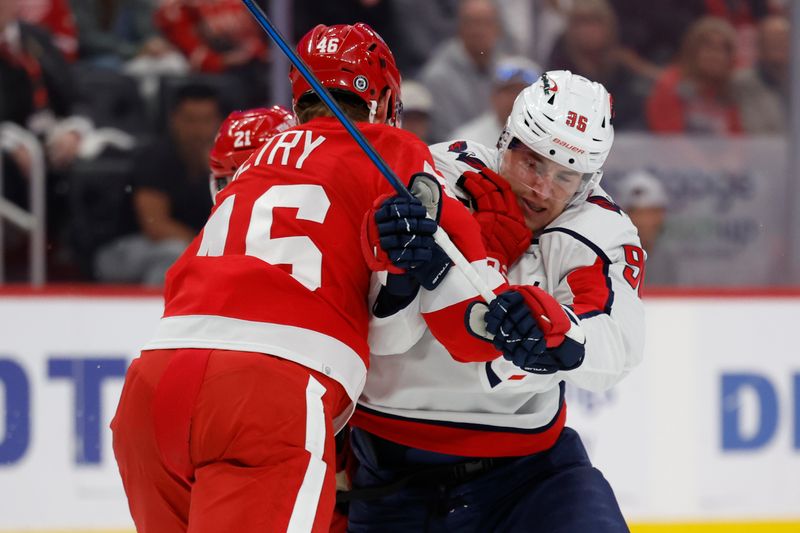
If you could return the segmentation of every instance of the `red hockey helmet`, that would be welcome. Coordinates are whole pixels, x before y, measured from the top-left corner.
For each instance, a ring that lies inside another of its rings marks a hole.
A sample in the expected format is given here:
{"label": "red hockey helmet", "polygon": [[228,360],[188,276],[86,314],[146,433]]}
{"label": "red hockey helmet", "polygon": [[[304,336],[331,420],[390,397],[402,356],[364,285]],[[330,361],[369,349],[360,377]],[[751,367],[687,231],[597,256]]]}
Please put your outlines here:
{"label": "red hockey helmet", "polygon": [[[369,25],[362,23],[351,25],[318,25],[304,36],[297,45],[297,52],[326,89],[346,91],[355,95],[365,102],[371,110],[385,89],[391,89],[388,119],[391,124],[398,125],[401,111],[400,74],[391,51],[382,38]],[[312,88],[296,68],[292,67],[289,74],[293,93],[293,105],[297,103],[303,95],[312,92]]]}
{"label": "red hockey helmet", "polygon": [[255,150],[262,146],[265,141],[274,135],[294,126],[296,122],[293,114],[284,107],[276,105],[270,108],[257,108],[241,111],[235,111],[229,114],[220,127],[209,155],[209,163],[212,174],[211,179],[211,185],[212,197],[226,186],[228,181]]}

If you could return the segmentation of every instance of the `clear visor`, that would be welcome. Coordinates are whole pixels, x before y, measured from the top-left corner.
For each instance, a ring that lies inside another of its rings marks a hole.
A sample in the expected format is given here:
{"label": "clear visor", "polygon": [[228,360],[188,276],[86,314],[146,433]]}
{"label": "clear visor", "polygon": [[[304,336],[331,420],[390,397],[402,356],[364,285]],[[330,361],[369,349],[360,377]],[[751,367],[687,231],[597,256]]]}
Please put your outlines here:
{"label": "clear visor", "polygon": [[509,144],[502,158],[500,172],[509,182],[517,194],[526,195],[533,195],[544,200],[551,200],[566,204],[582,192],[584,185],[590,181],[594,173],[580,173],[547,158],[534,151],[514,137]]}

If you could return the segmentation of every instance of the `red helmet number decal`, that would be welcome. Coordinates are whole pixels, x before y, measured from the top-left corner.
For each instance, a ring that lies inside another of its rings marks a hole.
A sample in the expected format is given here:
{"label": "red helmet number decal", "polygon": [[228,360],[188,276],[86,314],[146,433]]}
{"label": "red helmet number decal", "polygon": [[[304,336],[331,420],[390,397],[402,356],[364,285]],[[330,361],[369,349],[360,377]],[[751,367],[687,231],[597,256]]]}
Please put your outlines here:
{"label": "red helmet number decal", "polygon": [[582,132],[586,132],[587,122],[587,116],[579,115],[572,111],[569,111],[567,114],[566,125],[570,127],[575,127],[578,131]]}

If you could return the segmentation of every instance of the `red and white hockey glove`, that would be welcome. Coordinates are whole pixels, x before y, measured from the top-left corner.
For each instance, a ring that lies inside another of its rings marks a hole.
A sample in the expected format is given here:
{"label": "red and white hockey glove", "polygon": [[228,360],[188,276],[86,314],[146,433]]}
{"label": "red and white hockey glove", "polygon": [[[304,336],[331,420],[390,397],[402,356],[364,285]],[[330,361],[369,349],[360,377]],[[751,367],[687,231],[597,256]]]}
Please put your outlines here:
{"label": "red and white hockey glove", "polygon": [[479,223],[483,239],[488,255],[498,260],[501,266],[501,270],[504,274],[510,266],[514,264],[530,245],[533,233],[527,226],[515,195],[506,180],[486,166],[480,172],[468,171],[461,175],[457,183],[471,197],[474,217]]}
{"label": "red and white hockey glove", "polygon": [[576,318],[570,317],[565,309],[552,296],[535,286],[513,286],[511,290],[505,291],[489,304],[478,302],[472,304],[468,311],[468,324],[471,331],[477,335],[491,340],[494,346],[503,353],[503,357],[525,371],[540,374],[550,374],[560,370],[573,370],[582,364],[585,353],[585,340]]}

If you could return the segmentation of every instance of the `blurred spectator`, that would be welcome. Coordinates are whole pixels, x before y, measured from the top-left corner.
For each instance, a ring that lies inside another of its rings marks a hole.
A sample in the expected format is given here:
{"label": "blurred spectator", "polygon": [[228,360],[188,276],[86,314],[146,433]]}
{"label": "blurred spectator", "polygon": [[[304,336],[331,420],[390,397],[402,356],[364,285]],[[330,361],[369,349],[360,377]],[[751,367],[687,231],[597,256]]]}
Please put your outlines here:
{"label": "blurred spectator", "polygon": [[736,65],[740,67],[750,67],[755,60],[756,54],[757,24],[769,11],[769,0],[705,0],[707,15],[725,19],[733,26],[736,32]]}
{"label": "blurred spectator", "polygon": [[646,103],[647,122],[650,129],[658,133],[676,133],[737,134],[742,132],[740,116],[733,94],[733,81],[736,35],[731,25],[721,18],[704,17],[693,24],[688,30],[682,44],[680,57],[677,63],[665,70],[653,89]]}
{"label": "blurred spectator", "polygon": [[431,92],[435,105],[432,116],[431,137],[434,142],[444,141],[455,128],[479,115],[487,108],[491,91],[491,78],[496,58],[496,47],[499,36],[499,28],[497,11],[492,0],[462,0],[458,8],[458,35],[444,42],[424,67],[420,79]]}
{"label": "blurred spectator", "polygon": [[140,56],[160,56],[172,50],[166,41],[159,36],[153,24],[154,7],[152,0],[70,0],[72,5],[78,27],[80,58],[93,63],[113,67],[120,67],[124,62]]}
{"label": "blurred spectator", "polygon": [[430,115],[433,103],[430,93],[425,86],[418,82],[411,80],[404,80],[401,85],[401,92],[403,104],[402,121],[402,128],[413,133],[427,143],[429,143]]}
{"label": "blurred spectator", "polygon": [[265,66],[269,53],[267,38],[240,0],[161,0],[155,15],[156,24],[167,38],[186,56],[192,69],[199,72],[214,73],[224,72],[237,78],[248,91],[248,107],[254,107],[264,102],[268,95],[268,70]]}
{"label": "blurred spectator", "polygon": [[[45,29],[17,20],[17,0],[3,0],[0,4],[0,122],[12,122],[32,132],[43,142],[47,165],[46,188],[48,246],[48,268],[51,279],[69,279],[74,275],[64,243],[66,227],[69,219],[67,211],[68,169],[78,156],[83,144],[89,137],[93,128],[90,120],[73,114],[74,99],[73,82],[69,66]],[[9,163],[4,164],[3,195],[25,208],[28,204],[28,181],[32,168],[33,155],[25,148],[14,146]],[[24,257],[24,251],[12,249],[8,255]]]}
{"label": "blurred spectator", "polygon": [[643,2],[639,0],[610,0],[619,19],[624,60],[632,69],[647,77],[654,79],[658,77],[663,66],[675,60],[685,29],[702,16],[714,16],[725,19],[736,28],[737,52],[737,65],[750,64],[754,51],[754,24],[770,12],[781,11],[775,0],[694,0]]}
{"label": "blurred spectator", "polygon": [[639,0],[609,0],[619,21],[621,43],[626,62],[636,71],[654,80],[659,77],[664,66],[674,61],[685,29],[704,14],[703,0],[687,0],[679,2],[643,2]]}
{"label": "blurred spectator", "polygon": [[517,96],[523,89],[536,81],[542,72],[538,65],[523,57],[509,57],[500,60],[494,70],[492,82],[491,109],[453,131],[450,137],[456,139],[472,140],[489,147],[494,147],[498,141]]}
{"label": "blurred spectator", "polygon": [[571,0],[539,0],[535,1],[525,0],[497,0],[503,31],[502,44],[504,52],[515,55],[519,55],[531,58],[539,64],[546,64],[556,41],[563,32],[567,22],[566,14],[572,4]]}
{"label": "blurred spectator", "polygon": [[774,14],[762,20],[759,25],[757,61],[753,68],[737,72],[735,79],[735,88],[741,114],[744,131],[750,134],[777,134],[786,132],[790,93],[789,80],[790,40],[790,24],[787,18]]}
{"label": "blurred spectator", "polygon": [[68,61],[73,62],[78,57],[78,38],[75,20],[67,0],[19,0],[19,18],[28,23],[45,27],[51,34],[54,43]]}
{"label": "blurred spectator", "polygon": [[647,252],[647,258],[645,272],[645,286],[672,284],[676,281],[676,270],[673,259],[664,252],[663,247],[659,246],[659,239],[663,232],[668,203],[668,197],[659,179],[649,172],[642,170],[637,170],[626,175],[619,185],[615,199],[637,228],[642,247]]}
{"label": "blurred spectator", "polygon": [[613,97],[614,109],[614,126],[617,130],[638,128],[642,129],[645,125],[642,118],[645,99],[650,89],[651,82],[645,77],[638,74],[623,61],[624,55],[619,43],[617,18],[607,0],[574,0],[568,14],[566,30],[554,47],[549,63],[548,70],[568,70],[594,81],[602,83]]}
{"label": "blurred spectator", "polygon": [[141,233],[123,237],[100,249],[95,260],[95,274],[101,281],[120,282],[137,282],[153,285],[162,284],[166,271],[206,222],[211,206],[208,184],[209,177],[208,154],[222,118],[218,95],[210,86],[188,83],[178,91],[169,120],[169,134],[164,138],[143,149],[136,159],[133,182],[133,206]]}
{"label": "blurred spectator", "polygon": [[73,101],[73,82],[69,66],[45,29],[17,20],[16,15],[17,0],[3,0],[0,4],[0,112],[0,121],[10,121],[18,124],[45,138],[50,164],[57,169],[63,168],[73,161],[77,154],[82,135],[91,129],[91,123],[71,116]]}
{"label": "blurred spectator", "polygon": [[456,32],[456,16],[459,0],[443,0],[429,1],[409,0],[383,0],[390,8],[390,18],[395,26],[385,34],[383,29],[378,30],[384,37],[392,50],[399,68],[404,77],[417,77],[419,72],[434,50],[446,39]]}

